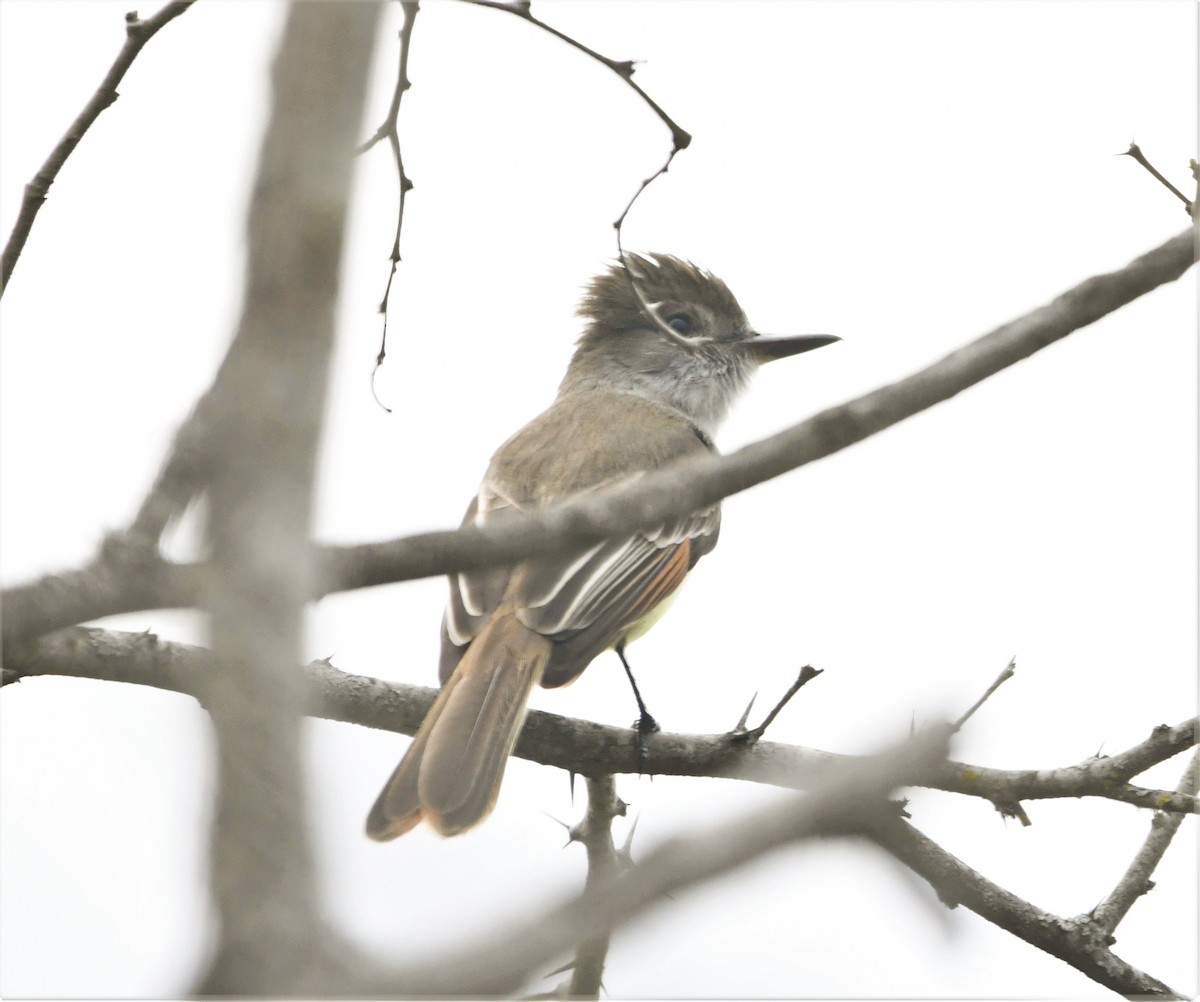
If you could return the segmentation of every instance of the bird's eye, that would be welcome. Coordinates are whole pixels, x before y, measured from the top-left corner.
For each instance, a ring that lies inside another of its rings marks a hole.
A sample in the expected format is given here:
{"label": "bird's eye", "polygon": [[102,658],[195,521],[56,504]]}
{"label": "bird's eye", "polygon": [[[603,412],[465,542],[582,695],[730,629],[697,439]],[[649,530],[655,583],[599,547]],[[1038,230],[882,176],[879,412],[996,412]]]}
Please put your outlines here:
{"label": "bird's eye", "polygon": [[686,313],[676,312],[666,317],[665,321],[666,325],[676,332],[683,335],[687,335],[691,333],[694,325],[692,317]]}

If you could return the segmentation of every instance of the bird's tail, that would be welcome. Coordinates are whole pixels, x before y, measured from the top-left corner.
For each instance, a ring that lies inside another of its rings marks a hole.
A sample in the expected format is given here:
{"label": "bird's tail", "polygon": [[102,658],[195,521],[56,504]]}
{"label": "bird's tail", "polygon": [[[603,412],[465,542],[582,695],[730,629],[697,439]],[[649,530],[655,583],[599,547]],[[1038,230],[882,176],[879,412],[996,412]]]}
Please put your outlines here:
{"label": "bird's tail", "polygon": [[424,819],[443,835],[457,834],[484,820],[494,807],[508,759],[525,719],[529,695],[544,673],[551,654],[551,641],[524,626],[512,613],[495,615],[471,644],[432,705],[406,753],[367,816],[367,835],[382,842],[402,835]]}

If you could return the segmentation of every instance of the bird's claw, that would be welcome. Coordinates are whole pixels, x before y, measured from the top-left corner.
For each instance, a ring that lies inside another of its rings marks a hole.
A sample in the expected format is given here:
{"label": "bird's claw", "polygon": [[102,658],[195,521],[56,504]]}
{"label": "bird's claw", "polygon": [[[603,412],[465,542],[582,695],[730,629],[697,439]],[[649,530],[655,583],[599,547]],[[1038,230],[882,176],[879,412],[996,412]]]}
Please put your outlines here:
{"label": "bird's claw", "polygon": [[661,728],[655,718],[647,712],[643,712],[639,717],[634,726],[637,733],[637,754],[639,775],[643,774],[648,763],[650,751],[650,735],[660,732]]}

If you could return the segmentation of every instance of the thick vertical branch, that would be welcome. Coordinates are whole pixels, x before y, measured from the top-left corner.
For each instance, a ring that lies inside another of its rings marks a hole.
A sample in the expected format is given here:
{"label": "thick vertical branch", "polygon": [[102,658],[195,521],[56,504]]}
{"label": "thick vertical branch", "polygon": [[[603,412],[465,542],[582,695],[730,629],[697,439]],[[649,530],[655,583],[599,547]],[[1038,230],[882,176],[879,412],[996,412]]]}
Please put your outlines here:
{"label": "thick vertical branch", "polygon": [[331,986],[331,951],[321,926],[306,818],[301,758],[301,719],[305,697],[304,677],[294,669],[301,659],[303,615],[313,580],[309,538],[316,458],[324,407],[353,157],[380,4],[293,3],[273,70],[273,105],[259,160],[249,219],[246,296],[240,327],[214,386],[214,446],[209,484],[212,563],[202,585],[203,607],[210,613],[213,652],[220,667],[206,698],[217,740],[218,788],[212,842],[212,882],[221,927],[217,955],[200,991],[218,994],[308,994]]}

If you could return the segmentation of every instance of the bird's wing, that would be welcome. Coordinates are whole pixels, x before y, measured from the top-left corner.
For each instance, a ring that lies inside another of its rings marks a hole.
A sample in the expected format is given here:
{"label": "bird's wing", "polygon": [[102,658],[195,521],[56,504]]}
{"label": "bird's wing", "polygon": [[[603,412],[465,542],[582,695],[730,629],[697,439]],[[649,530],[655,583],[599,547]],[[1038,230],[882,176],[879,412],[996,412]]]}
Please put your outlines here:
{"label": "bird's wing", "polygon": [[[576,677],[597,654],[611,646],[677,588],[697,559],[714,546],[720,520],[719,505],[701,512],[673,519],[661,526],[620,539],[605,540],[586,549],[526,561],[514,569],[499,568],[457,574],[450,578],[450,598],[444,622],[442,674],[444,679],[502,599],[514,607],[522,624],[554,641],[556,649],[543,684],[560,685]],[[490,524],[521,508],[486,482],[468,510],[466,523]]]}

